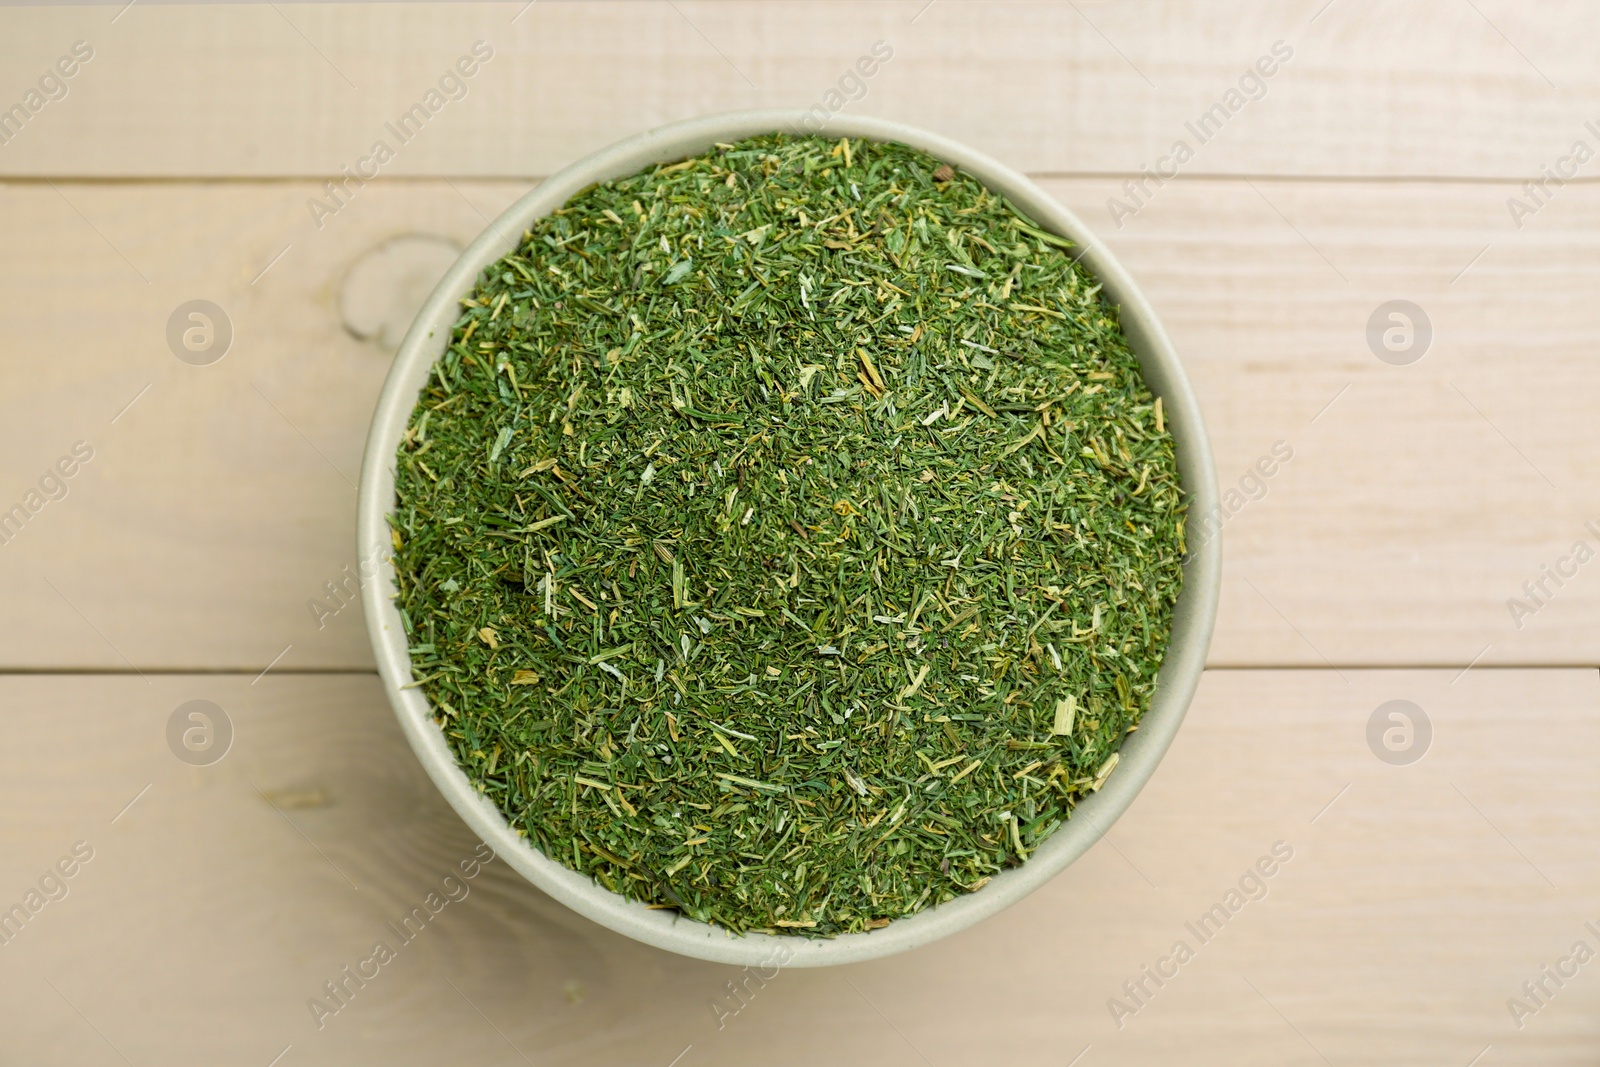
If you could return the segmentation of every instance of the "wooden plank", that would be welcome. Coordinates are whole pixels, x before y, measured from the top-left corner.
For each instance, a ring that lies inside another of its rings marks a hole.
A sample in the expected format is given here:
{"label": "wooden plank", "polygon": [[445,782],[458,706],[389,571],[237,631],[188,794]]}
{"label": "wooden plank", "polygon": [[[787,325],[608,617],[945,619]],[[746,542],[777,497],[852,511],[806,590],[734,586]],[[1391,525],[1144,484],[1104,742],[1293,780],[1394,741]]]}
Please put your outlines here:
{"label": "wooden plank", "polygon": [[[0,151],[0,174],[63,176],[328,176],[357,161],[381,137],[397,150],[390,174],[493,177],[542,175],[621,137],[670,120],[747,107],[816,105],[880,39],[894,55],[847,107],[938,129],[1034,173],[1135,172],[1186,139],[1196,153],[1185,173],[1532,178],[1581,136],[1600,83],[1589,49],[1597,14],[1581,0],[1548,3],[1346,0],[1333,5],[1253,0],[1220,19],[1204,0],[1136,4],[971,2],[910,0],[815,7],[801,2],[541,3],[525,12],[520,1],[503,4],[309,5],[162,5],[6,8],[0,15],[0,101],[14,103],[79,39],[95,49],[95,58]],[[495,50],[492,60],[403,147],[384,128],[424,96],[477,39]],[[1184,127],[1220,102],[1280,39],[1293,57],[1205,143]]]}
{"label": "wooden plank", "polygon": [[[1590,293],[1599,279],[1600,188],[1571,186],[1520,231],[1509,225],[1503,185],[1185,181],[1167,187],[1121,229],[1103,229],[1162,314],[1202,396],[1223,485],[1236,487],[1280,439],[1294,455],[1224,526],[1225,590],[1212,656],[1214,665],[1592,664],[1600,661],[1600,580],[1586,566],[1559,588],[1546,578],[1538,612],[1513,618],[1508,599],[1535,606],[1524,587],[1586,540],[1600,483],[1584,446],[1600,396],[1591,356],[1600,328]],[[280,668],[364,667],[371,663],[358,606],[326,616],[307,603],[340,604],[325,589],[355,566],[353,486],[367,422],[388,358],[347,334],[337,312],[342,278],[365,253],[400,233],[431,233],[463,244],[525,187],[518,183],[375,182],[318,231],[305,208],[310,183],[14,184],[0,189],[0,226],[12,250],[0,268],[0,402],[0,512],[15,504],[80,439],[96,456],[0,553],[0,666],[263,669],[285,650]],[[167,347],[165,324],[177,305],[200,296],[225,306],[236,328],[232,352],[211,367],[182,364]],[[1400,296],[1421,304],[1436,332],[1428,355],[1410,367],[1385,365],[1366,347],[1366,322],[1379,303]],[[1112,189],[1108,180],[1049,181],[1048,188],[1089,219]]]}
{"label": "wooden plank", "polygon": [[[1177,744],[1134,807],[1085,858],[1027,900],[977,928],[909,955],[840,970],[784,971],[760,983],[731,968],[680,959],[609,934],[548,901],[498,862],[487,865],[319,1029],[306,1003],[418,906],[477,846],[414,764],[373,676],[138,676],[0,677],[0,906],[18,902],[78,840],[94,855],[0,950],[7,1055],[31,1064],[268,1062],[288,1046],[283,1063],[667,1063],[692,1045],[680,1063],[1066,1063],[1091,1045],[1083,1063],[1352,1064],[1468,1062],[1490,1044],[1497,1062],[1578,1063],[1600,1042],[1600,986],[1591,961],[1517,1028],[1506,1002],[1581,941],[1600,947],[1600,870],[1589,832],[1600,814],[1600,690],[1594,670],[1476,670],[1455,681],[1442,671],[1209,671]],[[235,730],[228,754],[209,767],[180,764],[164,737],[173,709],[194,698],[217,702]],[[1381,762],[1367,746],[1368,719],[1383,701],[1414,700],[1432,722],[1426,756],[1405,767]],[[1291,855],[1204,942],[1189,929],[1277,844]],[[1194,956],[1118,1025],[1107,1004],[1183,939]],[[727,996],[728,981],[747,981],[744,1006]]]}
{"label": "wooden plank", "polygon": [[[1109,240],[1152,298],[1194,376],[1215,446],[1219,485],[1237,491],[1235,512],[1222,526],[1227,565],[1212,664],[1401,665],[1600,662],[1600,583],[1572,557],[1576,541],[1600,550],[1600,513],[1593,505],[1600,478],[1580,447],[1600,396],[1591,353],[1600,336],[1600,317],[1590,302],[1566,295],[1595,285],[1600,201],[1589,188],[1568,188],[1519,231],[1508,220],[1509,186],[1182,182],[1166,188]],[[1418,361],[1397,367],[1378,359],[1366,334],[1378,307],[1397,298],[1413,301],[1431,321],[1432,342]],[[1105,183],[1081,182],[1050,187],[1091,219]],[[1270,479],[1252,478],[1253,467],[1280,442],[1294,454]],[[1575,572],[1530,594],[1523,586],[1556,565]]]}
{"label": "wooden plank", "polygon": [[[0,512],[18,502],[77,440],[87,442],[95,457],[0,550],[0,590],[27,608],[2,628],[5,664],[27,666],[264,668],[285,650],[280,667],[368,666],[372,661],[358,608],[327,592],[359,567],[354,538],[355,483],[368,420],[388,364],[388,352],[350,336],[338,312],[342,279],[363,254],[408,231],[435,234],[464,246],[522,187],[517,185],[403,181],[375,187],[319,232],[305,216],[310,185],[25,185],[0,191],[15,285],[5,292],[0,395],[0,455],[7,475]],[[216,302],[233,324],[232,347],[221,361],[202,367],[180,362],[168,347],[167,321],[177,307],[199,297]]]}

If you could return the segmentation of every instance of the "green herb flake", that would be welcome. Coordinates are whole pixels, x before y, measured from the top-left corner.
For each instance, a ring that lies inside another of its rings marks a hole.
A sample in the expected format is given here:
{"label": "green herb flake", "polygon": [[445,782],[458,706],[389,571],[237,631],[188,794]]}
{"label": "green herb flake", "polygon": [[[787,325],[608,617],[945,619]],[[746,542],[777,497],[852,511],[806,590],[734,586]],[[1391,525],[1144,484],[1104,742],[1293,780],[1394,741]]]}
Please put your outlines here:
{"label": "green herb flake", "polygon": [[1171,437],[1096,279],[1072,259],[1072,242],[1043,231],[970,177],[906,145],[769,135],[588,189],[531,228],[516,251],[483,273],[421,395],[396,460],[395,565],[414,674],[463,770],[534,846],[612,891],[738,932],[757,929],[824,937],[873,929],[971,891],[1030,854],[1115,772],[1120,744],[1148,708],[1181,582],[1184,511]]}

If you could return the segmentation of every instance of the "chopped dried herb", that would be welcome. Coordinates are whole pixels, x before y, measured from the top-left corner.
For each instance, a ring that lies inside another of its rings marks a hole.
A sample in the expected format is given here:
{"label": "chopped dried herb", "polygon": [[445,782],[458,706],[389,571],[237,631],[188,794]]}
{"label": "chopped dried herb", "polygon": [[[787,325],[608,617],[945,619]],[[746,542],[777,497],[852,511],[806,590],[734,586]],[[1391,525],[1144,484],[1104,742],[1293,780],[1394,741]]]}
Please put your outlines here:
{"label": "chopped dried herb", "polygon": [[872,929],[975,889],[1030,854],[1113,771],[1120,743],[1148,706],[1181,580],[1184,510],[1170,435],[1096,279],[1069,256],[1070,242],[1042,231],[969,176],[905,145],[770,135],[588,189],[529,231],[516,251],[485,271],[419,399],[397,461],[396,569],[413,670],[465,772],[538,849],[610,890],[737,931],[761,929],[821,936]]}

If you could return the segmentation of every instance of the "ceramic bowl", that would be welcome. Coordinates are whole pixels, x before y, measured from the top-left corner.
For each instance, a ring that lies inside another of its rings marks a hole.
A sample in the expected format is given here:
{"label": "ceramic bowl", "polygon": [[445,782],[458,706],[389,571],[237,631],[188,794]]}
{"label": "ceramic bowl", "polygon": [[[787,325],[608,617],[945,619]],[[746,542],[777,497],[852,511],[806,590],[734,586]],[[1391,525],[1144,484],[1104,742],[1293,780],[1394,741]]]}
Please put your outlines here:
{"label": "ceramic bowl", "polygon": [[[1087,851],[1125,811],[1153,772],[1177,732],[1200,678],[1211,635],[1220,585],[1221,541],[1215,537],[1192,547],[1157,688],[1139,730],[1125,738],[1118,767],[1101,790],[1080,801],[1073,816],[1038,847],[1026,863],[994,876],[984,888],[874,931],[821,939],[753,933],[743,936],[625,898],[545,856],[512,831],[501,811],[481,796],[453,757],[421,689],[414,688],[404,629],[396,607],[387,518],[395,503],[394,471],[397,448],[419,394],[459,315],[459,300],[473,289],[482,270],[509,252],[526,229],[586,187],[708,151],[715,145],[775,131],[803,132],[804,111],[758,110],[702,117],[639,134],[584,158],[546,180],[508,209],[464,251],[430,296],[401,344],[379,398],[368,437],[359,489],[358,544],[361,559],[375,562],[376,576],[363,587],[365,615],[383,685],[416,756],[451,806],[495,852],[539,889],[598,923],[643,942],[684,955],[731,964],[817,966],[863,961],[918,947],[975,924],[1026,897]],[[1106,296],[1121,309],[1122,327],[1151,390],[1162,398],[1191,515],[1211,514],[1217,493],[1209,443],[1194,392],[1159,320],[1131,277],[1085,224],[1024,176],[953,140],[894,122],[839,114],[828,121],[822,135],[904,142],[964,171],[1007,199],[1036,225],[1076,242],[1085,266],[1101,280]]]}

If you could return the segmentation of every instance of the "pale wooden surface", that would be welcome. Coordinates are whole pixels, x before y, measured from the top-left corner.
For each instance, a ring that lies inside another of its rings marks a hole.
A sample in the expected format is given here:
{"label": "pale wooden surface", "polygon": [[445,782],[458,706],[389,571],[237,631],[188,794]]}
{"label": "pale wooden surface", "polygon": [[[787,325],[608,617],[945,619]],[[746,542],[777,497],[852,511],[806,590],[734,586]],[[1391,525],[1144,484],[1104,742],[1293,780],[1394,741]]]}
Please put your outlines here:
{"label": "pale wooden surface", "polygon": [[[1123,228],[1104,231],[1161,313],[1200,392],[1224,487],[1283,439],[1296,456],[1225,528],[1226,582],[1211,663],[1218,665],[1466,665],[1489,644],[1481,663],[1574,665],[1600,662],[1600,575],[1583,571],[1518,630],[1505,603],[1569,548],[1599,512],[1600,474],[1588,442],[1600,392],[1592,361],[1600,326],[1590,295],[1600,280],[1600,186],[1573,186],[1521,233],[1504,221],[1505,185],[1469,183],[1208,182],[1176,182]],[[374,184],[318,231],[305,207],[312,183],[17,184],[0,190],[0,231],[13,235],[0,289],[0,449],[14,475],[5,506],[79,437],[96,445],[98,457],[0,553],[0,663],[10,667],[262,669],[290,644],[281,667],[369,668],[372,659],[356,606],[319,625],[306,602],[355,561],[354,490],[368,418],[387,367],[386,353],[347,334],[336,309],[341,278],[355,260],[390,236],[415,231],[467,242],[527,183],[418,180]],[[178,363],[163,339],[167,314],[195,296],[219,302],[235,322],[234,350],[210,368]],[[1400,295],[1423,305],[1435,325],[1433,347],[1416,365],[1381,364],[1365,346],[1366,319],[1379,303]],[[1044,185],[1089,220],[1102,222],[1105,181],[1048,179]],[[152,388],[112,426],[110,421],[147,383]]]}
{"label": "pale wooden surface", "polygon": [[[1293,1027],[1335,1064],[1466,1063],[1489,1043],[1496,1063],[1589,1063],[1600,1044],[1600,978],[1589,967],[1518,1033],[1503,1001],[1600,921],[1600,863],[1592,844],[1600,809],[1600,682],[1592,670],[1442,672],[1210,671],[1176,745],[1134,807],[1085,858],[1032,897],[982,926],[915,953],[845,969],[781,972],[719,1031],[709,1003],[737,970],[676,958],[609,933],[564,910],[494,863],[320,1033],[304,1003],[470,854],[476,843],[417,768],[373,676],[226,676],[12,677],[0,683],[0,804],[8,814],[0,883],[13,896],[79,838],[96,848],[64,900],[48,905],[0,955],[6,1062],[78,1065],[117,1061],[75,1008],[133,1063],[265,1063],[290,1044],[285,1064],[521,1062],[479,1010],[536,1064],[660,1064],[693,1045],[683,1064],[924,1063],[944,1064],[1064,1064],[1089,1044],[1085,1065],[1196,1062],[1272,1065],[1320,1063]],[[171,708],[194,697],[217,701],[236,723],[234,749],[212,768],[185,768],[166,751],[163,732]],[[1432,751],[1409,768],[1379,764],[1362,739],[1370,710],[1397,696],[1422,705],[1435,726]],[[1209,945],[1184,929],[1280,839],[1295,855]],[[1181,937],[1197,947],[1197,957],[1119,1032],[1105,1002]]]}
{"label": "pale wooden surface", "polygon": [[[1587,168],[1519,231],[1505,201],[1581,136],[1597,95],[1592,6],[1493,3],[1115,4],[680,3],[409,5],[0,8],[0,104],[14,99],[80,37],[97,55],[0,155],[0,510],[81,439],[96,456],[0,556],[0,907],[7,907],[80,837],[97,857],[0,955],[0,1064],[260,1063],[426,1062],[662,1064],[774,1062],[1001,1063],[1100,1063],[1592,1063],[1600,1052],[1600,972],[1591,964],[1519,1032],[1505,1002],[1599,921],[1600,578],[1586,567],[1518,630],[1505,603],[1600,520],[1592,453],[1600,196]],[[356,560],[353,489],[368,417],[389,357],[341,324],[342,279],[367,252],[404,233],[464,243],[541,176],[614,139],[672,118],[745,106],[812,104],[879,37],[897,50],[853,109],[939,128],[1028,171],[1102,233],[1152,298],[1200,392],[1225,488],[1282,439],[1295,457],[1227,527],[1223,600],[1207,678],[1172,755],[1110,837],[1036,896],[980,927],[909,956],[831,972],[784,972],[719,1032],[708,1003],[737,972],[645,949],[576,918],[494,864],[345,1011],[318,1033],[304,1004],[475,845],[419,771],[382,700],[356,606],[318,626],[306,602]],[[315,228],[306,200],[480,36],[498,55],[352,205]],[[1105,1004],[1279,838],[1297,854],[1255,902],[1119,1032]],[[1140,214],[1115,227],[1105,202],[1280,37],[1296,57]],[[234,750],[213,768],[185,768],[165,748],[166,716],[195,696],[219,701],[239,727]],[[1433,750],[1414,767],[1386,767],[1365,748],[1366,717],[1396,696],[1417,701],[1434,720]],[[219,302],[236,328],[228,357],[199,369],[174,360],[163,335],[171,310],[194,297]],[[1392,368],[1366,349],[1367,316],[1393,297],[1423,305],[1436,335],[1422,362]]]}
{"label": "pale wooden surface", "polygon": [[1283,2],[1250,0],[1220,9],[1205,0],[1077,3],[941,0],[919,17],[928,0],[811,4],[795,1],[540,2],[520,16],[519,1],[505,4],[327,4],[136,6],[112,24],[119,7],[8,10],[0,63],[19,90],[77,38],[97,49],[67,99],[46,108],[36,129],[0,151],[5,173],[170,176],[327,175],[352,162],[477,39],[497,50],[463,101],[449,104],[395,160],[395,174],[465,176],[540,176],[641,128],[702,114],[758,106],[812,106],[877,39],[896,50],[856,109],[938,129],[1030,172],[1126,172],[1152,161],[1279,39],[1295,51],[1264,97],[1246,107],[1190,165],[1190,173],[1526,178],[1579,135],[1599,89],[1591,6],[1580,0],[1541,3],[1356,0]]}

